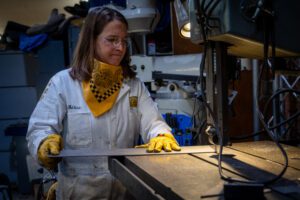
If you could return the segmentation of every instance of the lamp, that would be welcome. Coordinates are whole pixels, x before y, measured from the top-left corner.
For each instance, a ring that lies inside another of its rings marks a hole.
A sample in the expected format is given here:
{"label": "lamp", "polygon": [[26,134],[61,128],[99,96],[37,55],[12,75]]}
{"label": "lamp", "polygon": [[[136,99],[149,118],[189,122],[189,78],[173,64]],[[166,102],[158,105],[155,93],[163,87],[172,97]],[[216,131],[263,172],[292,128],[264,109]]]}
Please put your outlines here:
{"label": "lamp", "polygon": [[144,34],[148,33],[153,32],[160,18],[160,16],[157,9],[156,8],[155,0],[126,0],[126,8],[119,6],[117,6],[112,3],[106,4],[105,6],[116,10],[123,14],[126,19],[128,23],[128,33],[140,33]]}
{"label": "lamp", "polygon": [[174,7],[176,15],[177,23],[180,36],[184,38],[190,38],[191,35],[190,34],[191,27],[190,26],[189,17],[187,13],[186,9],[183,5],[181,1],[182,0],[175,0],[174,3]]}

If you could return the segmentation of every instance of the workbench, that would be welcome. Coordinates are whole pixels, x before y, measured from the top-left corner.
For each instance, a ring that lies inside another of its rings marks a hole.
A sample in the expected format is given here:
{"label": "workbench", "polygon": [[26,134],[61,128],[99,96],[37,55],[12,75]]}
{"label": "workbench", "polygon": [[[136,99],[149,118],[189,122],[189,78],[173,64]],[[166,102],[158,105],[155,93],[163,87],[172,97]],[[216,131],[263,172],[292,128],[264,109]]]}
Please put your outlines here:
{"label": "workbench", "polygon": [[[206,146],[198,146],[204,153],[194,153],[167,155],[161,155],[153,154],[137,156],[120,156],[116,157],[112,156],[109,159],[109,167],[112,174],[121,181],[128,190],[138,199],[169,199],[173,200],[180,199],[224,199],[224,186],[229,184],[221,178],[218,169],[218,155],[214,152],[215,146]],[[246,180],[270,180],[280,173],[284,166],[284,159],[278,147],[272,141],[259,141],[253,142],[234,143],[230,146],[224,147],[223,152],[222,166],[223,172],[226,176]],[[282,178],[270,185],[263,187],[263,194],[265,199],[300,199],[300,148],[291,146],[283,145],[288,157],[289,164],[287,169]]]}

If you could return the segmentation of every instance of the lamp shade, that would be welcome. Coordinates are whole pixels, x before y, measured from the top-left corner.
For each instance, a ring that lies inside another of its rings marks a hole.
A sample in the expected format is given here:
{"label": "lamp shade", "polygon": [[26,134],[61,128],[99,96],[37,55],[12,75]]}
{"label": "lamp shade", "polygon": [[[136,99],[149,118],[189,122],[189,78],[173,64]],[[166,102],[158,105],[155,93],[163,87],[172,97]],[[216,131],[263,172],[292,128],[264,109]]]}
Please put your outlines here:
{"label": "lamp shade", "polygon": [[187,12],[181,1],[182,0],[175,0],[174,3],[174,8],[175,10],[177,23],[180,36],[184,38],[190,38],[190,26],[189,17]]}
{"label": "lamp shade", "polygon": [[127,0],[126,3],[126,8],[119,6],[117,6],[112,3],[106,5],[104,6],[109,7],[118,11],[123,14],[126,19],[128,22],[128,32],[131,33],[148,33],[153,32],[160,18],[160,15],[156,7],[155,0]]}

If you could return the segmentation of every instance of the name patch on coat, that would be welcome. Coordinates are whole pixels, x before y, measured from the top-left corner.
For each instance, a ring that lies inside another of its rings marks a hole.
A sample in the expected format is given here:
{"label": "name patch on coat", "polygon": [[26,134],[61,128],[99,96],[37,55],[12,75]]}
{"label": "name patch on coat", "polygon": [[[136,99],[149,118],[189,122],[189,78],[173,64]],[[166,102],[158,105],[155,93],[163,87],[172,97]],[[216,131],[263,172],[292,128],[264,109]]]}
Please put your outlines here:
{"label": "name patch on coat", "polygon": [[72,105],[68,105],[68,109],[72,110],[73,109],[77,109],[75,110],[80,109],[82,108],[80,106]]}
{"label": "name patch on coat", "polygon": [[130,96],[129,99],[130,107],[132,108],[136,108],[138,103],[138,97],[136,96]]}

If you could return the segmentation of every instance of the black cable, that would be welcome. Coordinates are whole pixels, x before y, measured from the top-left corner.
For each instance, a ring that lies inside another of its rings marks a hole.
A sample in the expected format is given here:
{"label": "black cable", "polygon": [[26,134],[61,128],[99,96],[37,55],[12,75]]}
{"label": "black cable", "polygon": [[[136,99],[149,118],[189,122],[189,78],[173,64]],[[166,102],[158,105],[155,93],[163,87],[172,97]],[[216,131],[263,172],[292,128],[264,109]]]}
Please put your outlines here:
{"label": "black cable", "polygon": [[200,5],[198,0],[194,0],[194,4],[196,8],[197,12],[197,21],[200,26],[200,29],[203,41],[203,53],[200,65],[200,70],[199,81],[201,89],[201,91],[199,91],[203,94],[199,94],[203,96],[204,94],[204,75],[205,62],[207,51],[207,39],[206,32],[204,28],[205,24],[203,19],[204,19],[203,15],[204,13]]}
{"label": "black cable", "polygon": [[259,84],[257,84],[256,92],[258,94],[255,101],[256,111],[257,109],[257,114],[264,128],[270,137],[275,143],[281,152],[283,156],[284,160],[284,166],[282,170],[276,177],[266,181],[262,182],[264,185],[267,185],[272,183],[280,179],[283,175],[287,169],[288,165],[288,159],[286,151],[284,149],[275,137],[267,125],[264,120],[264,117],[259,108],[259,103],[258,103],[260,87],[260,82],[265,65],[264,64],[260,73]]}
{"label": "black cable", "polygon": [[[269,180],[263,181],[254,181],[250,180],[246,181],[229,177],[223,174],[222,167],[222,163],[223,143],[223,134],[220,132],[218,124],[216,120],[216,118],[212,110],[208,104],[207,105],[206,101],[203,101],[204,105],[206,106],[210,113],[212,117],[213,121],[215,125],[216,130],[219,141],[219,146],[218,163],[218,167],[219,173],[222,179],[229,182],[235,182],[251,184],[261,184],[268,185],[276,181],[282,177],[286,170],[288,165],[288,161],[286,153],[282,147],[271,134],[269,134],[270,136],[279,148],[284,156],[285,161],[285,165],[283,169],[276,177]],[[264,122],[262,123],[265,124],[265,128],[267,132],[269,132],[268,128]],[[261,111],[260,113],[258,109],[258,113],[261,119]]]}
{"label": "black cable", "polygon": [[[274,99],[275,98],[279,95],[283,93],[287,93],[287,92],[291,93],[295,93],[300,94],[300,91],[294,89],[286,88],[285,89],[281,89],[279,90],[269,98],[265,105],[265,106],[264,110],[263,115],[266,116],[269,106],[269,105]],[[287,119],[283,121],[278,124],[274,125],[273,127],[269,127],[271,130],[274,129],[275,126],[276,128],[280,127],[285,124],[290,122],[291,121],[295,119],[299,116],[299,113],[297,113],[293,115]]]}
{"label": "black cable", "polygon": [[203,128],[206,124],[206,120],[203,120],[200,125],[199,128],[193,138],[193,141],[197,139],[196,138],[201,134]]}
{"label": "black cable", "polygon": [[[281,136],[285,136],[290,130],[292,127],[293,123],[297,122],[295,121],[297,120],[294,120],[290,123],[288,123],[288,126],[285,130]],[[300,115],[300,112],[299,113]]]}
{"label": "black cable", "polygon": [[272,100],[279,95],[283,93],[295,93],[299,95],[300,95],[300,91],[298,90],[293,89],[289,88],[284,88],[279,90],[270,97],[265,104],[265,107],[263,112],[265,116],[268,110],[269,106],[269,105]]}
{"label": "black cable", "polygon": [[221,1],[219,0],[211,0],[204,8],[204,4],[205,4],[203,1],[201,6],[202,10],[202,16],[204,23],[203,22],[206,31],[215,28],[219,28],[219,26],[214,26],[210,25],[210,21],[213,20],[220,22],[219,18],[215,17],[211,17],[211,16],[213,12],[217,6]]}
{"label": "black cable", "polygon": [[196,122],[195,117],[196,110],[195,112],[196,108],[196,98],[195,98],[193,103],[193,107],[192,116],[190,121],[190,125],[192,122],[192,126],[195,127],[196,125],[195,120]]}
{"label": "black cable", "polygon": [[209,7],[210,7],[214,0],[210,0],[205,7],[205,1],[202,1],[202,3],[201,7],[205,14],[206,17],[206,12]]}
{"label": "black cable", "polygon": [[[295,93],[300,94],[300,91],[293,89],[280,89],[280,90],[273,94],[267,101],[265,105],[264,112],[263,110],[263,115],[266,116],[270,102],[279,95],[283,93],[287,93],[287,92],[291,93]],[[235,140],[241,140],[250,138],[261,134],[267,131],[264,130],[264,129],[257,132],[245,135],[239,136],[234,136],[230,137],[230,139]],[[272,126],[273,127],[269,127],[270,130],[276,129],[281,126],[294,120],[300,115],[300,111],[295,114],[291,116],[287,119],[277,124]]]}
{"label": "black cable", "polygon": [[[290,92],[291,93],[296,93],[300,94],[300,91],[292,89],[282,89],[278,91],[270,97],[266,104],[265,103],[264,115],[266,115],[270,102],[275,98],[282,93]],[[298,112],[287,119],[283,121],[278,124],[276,124],[276,127],[279,127],[295,119],[299,116],[299,112]],[[286,133],[282,134],[285,135],[285,134]]]}
{"label": "black cable", "polygon": [[289,123],[289,122],[294,120],[300,115],[300,111],[298,112],[287,119],[279,123],[274,126],[268,128],[272,130],[273,129],[275,129],[283,125],[284,124]]}
{"label": "black cable", "polygon": [[[202,12],[204,16],[205,14],[205,12],[204,12],[206,8],[204,7],[206,2],[206,0],[202,0],[201,7],[198,9],[201,9],[201,14]],[[208,4],[208,5],[212,3],[213,0],[211,0]],[[198,1],[199,0],[195,0],[198,2],[198,5],[200,0]],[[197,6],[196,7],[198,6],[195,4],[193,4]]]}
{"label": "black cable", "polygon": [[216,0],[209,10],[208,9],[207,16],[209,16],[210,17],[212,13],[217,6],[221,1],[220,0]]}
{"label": "black cable", "polygon": [[199,80],[201,91],[202,94],[200,95],[205,95],[205,87],[204,74],[205,64],[207,53],[207,43],[205,40],[203,48],[203,52],[201,61],[200,66],[200,73]]}
{"label": "black cable", "polygon": [[206,21],[206,17],[204,11],[202,9],[200,4],[198,0],[194,0],[194,4],[196,8],[196,12],[197,16],[196,18],[198,23],[200,26],[200,28],[201,34],[203,38],[203,42],[206,42],[207,41],[205,27],[206,22],[204,21]]}
{"label": "black cable", "polygon": [[275,48],[276,44],[275,41],[276,43],[275,36],[275,24],[274,20],[269,20],[272,22],[269,22],[270,26],[269,31],[271,39],[271,56],[272,54],[271,60],[272,78],[274,81],[275,73],[275,68],[276,70],[275,61],[276,53]]}
{"label": "black cable", "polygon": [[[203,7],[201,8],[198,0],[194,0],[194,4],[196,8],[197,12],[197,21],[200,26],[201,33],[203,42],[203,52],[199,68],[200,68],[199,72],[200,72],[198,79],[196,83],[196,84],[199,83],[200,85],[200,93],[202,94],[197,94],[203,96],[205,95],[205,91],[204,74],[205,62],[207,50],[207,43],[206,32],[204,28],[204,23],[203,18],[204,20],[203,13]],[[199,135],[203,127],[206,123],[206,121],[200,125],[200,126],[198,131],[196,135]],[[203,2],[202,6],[203,4],[204,6],[205,0]],[[194,139],[196,137],[195,135]]]}
{"label": "black cable", "polygon": [[216,119],[216,117],[210,106],[207,103],[205,98],[203,99],[202,100],[204,105],[205,105],[209,112],[212,118],[213,122],[215,126],[215,128],[217,135],[219,143],[218,163],[218,170],[220,175],[222,179],[227,180],[231,179],[230,178],[225,176],[222,171],[222,163],[223,145],[223,134],[224,133],[220,132],[218,123]]}
{"label": "black cable", "polygon": [[[250,138],[261,134],[267,131],[263,129],[261,130],[260,131],[245,135],[237,136],[232,136],[231,135],[230,140],[241,140]],[[298,112],[287,119],[271,127],[268,128],[271,130],[276,129],[284,124],[288,123],[296,119],[300,116],[300,111]]]}
{"label": "black cable", "polygon": [[204,29],[205,25],[202,20],[204,16],[203,11],[201,8],[199,3],[198,0],[194,0],[194,5],[196,6],[197,14],[197,19],[198,23],[200,26],[200,28],[203,40],[204,47],[204,51],[202,59],[200,65],[200,75],[201,93],[199,99],[207,109],[212,117],[213,123],[215,124],[217,135],[219,141],[220,147],[218,159],[218,168],[220,176],[223,177],[222,170],[222,165],[221,167],[222,162],[223,140],[223,136],[221,132],[220,134],[218,123],[216,120],[215,114],[213,112],[211,108],[207,103],[206,98],[204,91],[203,74],[204,70],[206,55],[207,48],[208,42],[206,36],[206,30]]}
{"label": "black cable", "polygon": [[260,131],[245,135],[237,136],[232,136],[231,135],[230,140],[242,140],[254,137],[259,135],[267,131],[263,130],[265,129],[261,130]]}
{"label": "black cable", "polygon": [[[230,178],[226,176],[222,173],[222,169],[221,164],[222,160],[223,142],[223,137],[222,133],[219,132],[220,147],[219,154],[219,172],[221,176],[221,178],[227,181],[231,182],[235,182],[255,184],[259,184],[268,185],[276,181],[282,177],[286,170],[288,165],[288,160],[287,155],[285,151],[276,138],[274,138],[272,133],[264,121],[264,117],[259,109],[258,98],[259,100],[259,95],[258,95],[255,102],[256,104],[257,113],[260,120],[263,125],[265,130],[271,138],[276,144],[282,153],[283,156],[285,161],[285,164],[281,172],[275,177],[271,179],[267,180],[258,181],[254,181],[248,180],[250,181],[245,181],[243,180]],[[264,54],[264,66],[268,66],[268,62],[267,58],[268,56],[269,36],[269,31],[264,31],[265,35]],[[260,91],[260,84],[258,84],[257,89],[257,94],[259,94],[258,91]],[[216,130],[219,131],[218,127],[217,125]],[[263,67],[261,73],[264,69]],[[261,81],[261,75],[260,77],[259,81],[260,79]]]}
{"label": "black cable", "polygon": [[[199,121],[204,118],[198,114],[200,114],[201,106],[201,102],[199,102],[199,106],[196,112],[196,109],[197,99],[195,96],[193,104],[193,108],[192,117],[190,121],[190,125],[193,121],[193,126],[194,128],[197,127],[196,122],[197,120],[196,118],[197,116]],[[202,126],[204,125],[203,122],[204,121],[200,122],[199,130],[198,130],[193,138],[194,141],[198,136],[200,133],[203,127]],[[205,120],[204,120],[205,122],[207,121]],[[203,113],[202,111],[201,113]]]}

